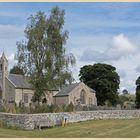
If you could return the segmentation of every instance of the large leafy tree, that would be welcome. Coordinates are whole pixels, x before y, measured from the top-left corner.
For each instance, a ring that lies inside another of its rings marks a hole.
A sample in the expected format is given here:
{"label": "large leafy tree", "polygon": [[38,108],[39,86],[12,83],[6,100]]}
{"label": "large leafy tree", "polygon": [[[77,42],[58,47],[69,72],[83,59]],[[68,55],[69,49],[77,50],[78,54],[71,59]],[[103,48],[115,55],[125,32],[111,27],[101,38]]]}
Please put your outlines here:
{"label": "large leafy tree", "polygon": [[98,63],[99,64],[89,65],[83,66],[80,70],[80,74],[79,74],[81,82],[82,81],[90,87],[95,90],[96,90],[97,101],[98,105],[105,105],[107,101],[108,102],[112,105],[116,105],[118,100],[118,93],[117,91],[119,87],[120,79],[119,81],[119,76],[116,71],[116,68],[110,65]]}
{"label": "large leafy tree", "polygon": [[24,75],[24,73],[22,69],[15,65],[16,66],[13,66],[10,70],[10,74],[17,74]]}
{"label": "large leafy tree", "polygon": [[39,101],[41,97],[44,93],[44,89],[48,90],[52,88],[61,88],[63,84],[70,83],[73,81],[72,74],[70,68],[71,65],[72,67],[75,63],[75,57],[71,54],[66,54],[66,50],[64,46],[65,45],[68,38],[68,31],[67,31],[63,29],[64,23],[64,18],[65,12],[57,7],[54,7],[51,11],[48,17],[46,17],[45,13],[40,11],[35,14],[37,15],[31,15],[28,19],[28,23],[25,30],[26,41],[18,42],[17,45],[17,52],[16,57],[18,61],[18,66],[23,69],[26,75],[30,76],[30,81],[35,91],[34,98],[35,101]]}
{"label": "large leafy tree", "polygon": [[136,102],[135,100],[136,104],[136,108],[140,108],[140,77],[138,77],[136,81]]}

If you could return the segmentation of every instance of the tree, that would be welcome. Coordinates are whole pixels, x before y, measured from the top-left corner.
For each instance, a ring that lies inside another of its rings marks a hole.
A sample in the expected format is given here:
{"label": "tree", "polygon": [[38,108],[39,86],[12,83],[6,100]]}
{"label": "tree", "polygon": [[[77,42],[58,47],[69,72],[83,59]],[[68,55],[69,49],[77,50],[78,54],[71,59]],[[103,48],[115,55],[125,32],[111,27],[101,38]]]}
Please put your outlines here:
{"label": "tree", "polygon": [[24,74],[23,70],[19,67],[15,65],[16,66],[12,66],[14,67],[10,69],[10,74],[17,74],[24,75]]}
{"label": "tree", "polygon": [[135,101],[135,95],[127,94],[123,94],[119,95],[119,103],[122,107],[126,104],[124,103],[134,103]]}
{"label": "tree", "polygon": [[140,108],[140,77],[138,77],[136,81],[136,99],[135,104],[136,102],[136,108]]}
{"label": "tree", "polygon": [[46,17],[45,13],[40,11],[35,14],[37,15],[31,15],[28,19],[29,21],[26,27],[25,31],[25,35],[27,39],[26,41],[18,42],[17,45],[17,52],[16,57],[18,61],[18,66],[24,70],[25,74],[31,77],[30,81],[35,91],[34,98],[35,101],[39,101],[41,97],[44,93],[44,89],[48,90],[52,88],[61,88],[64,84],[73,82],[72,72],[71,74],[70,66],[74,66],[75,62],[75,58],[72,53],[70,54],[66,54],[66,48],[63,46],[65,45],[68,38],[68,31],[64,30],[63,31],[64,21],[64,17],[65,13],[64,10],[61,10],[57,7],[56,7],[52,9],[49,17]]}
{"label": "tree", "polygon": [[122,92],[124,93],[122,94],[129,94],[128,90],[126,89],[125,88]]}
{"label": "tree", "polygon": [[119,87],[120,79],[119,81],[119,76],[116,71],[116,68],[110,65],[98,63],[99,64],[89,65],[83,66],[80,70],[80,75],[79,73],[80,79],[80,80],[84,82],[86,84],[91,88],[95,90],[96,90],[97,101],[98,105],[105,105],[106,102],[110,102],[112,105],[116,105],[118,100],[118,93],[117,91]]}

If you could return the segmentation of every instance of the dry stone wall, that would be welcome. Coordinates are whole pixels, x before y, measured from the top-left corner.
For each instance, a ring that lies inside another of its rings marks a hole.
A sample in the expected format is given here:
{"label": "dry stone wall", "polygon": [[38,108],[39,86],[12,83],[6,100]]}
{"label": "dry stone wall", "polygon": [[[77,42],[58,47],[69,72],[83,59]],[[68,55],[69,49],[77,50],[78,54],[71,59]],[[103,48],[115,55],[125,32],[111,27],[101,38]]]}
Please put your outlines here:
{"label": "dry stone wall", "polygon": [[102,120],[109,119],[127,119],[140,118],[140,110],[104,110],[100,111],[84,111],[74,112],[68,113],[70,112],[58,113],[51,113],[33,114],[18,114],[4,113],[0,113],[0,122],[3,122],[10,126],[14,126],[18,127],[22,129],[31,130],[36,128],[40,125],[44,125],[44,126],[48,127],[56,125],[60,125],[63,118],[67,120],[67,122],[75,122],[91,120],[104,119]]}

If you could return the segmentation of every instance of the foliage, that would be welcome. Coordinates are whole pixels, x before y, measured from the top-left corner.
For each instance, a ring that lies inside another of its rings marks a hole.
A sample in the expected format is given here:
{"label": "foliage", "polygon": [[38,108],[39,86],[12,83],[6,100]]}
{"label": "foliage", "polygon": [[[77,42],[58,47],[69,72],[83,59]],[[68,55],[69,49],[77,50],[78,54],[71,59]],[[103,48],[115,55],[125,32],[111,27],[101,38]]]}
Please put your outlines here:
{"label": "foliage", "polygon": [[16,113],[15,106],[13,105],[9,105],[5,103],[4,104],[0,106],[0,112],[12,113]]}
{"label": "foliage", "polygon": [[27,114],[42,113],[50,113],[65,112],[72,112],[74,109],[74,107],[72,103],[68,104],[70,105],[56,105],[58,104],[48,105],[46,104],[27,107],[23,106],[25,107],[20,107],[14,106],[16,107],[12,106],[14,107],[6,107],[4,106],[0,108],[0,112],[12,113],[23,114]]}
{"label": "foliage", "polygon": [[140,108],[140,77],[138,77],[138,79],[136,81],[136,102],[135,100],[136,104],[136,108]]}
{"label": "foliage", "polygon": [[126,101],[129,101],[129,98],[127,96],[121,95],[119,97],[119,103],[122,107]]}
{"label": "foliage", "polygon": [[63,46],[65,45],[68,38],[68,31],[64,30],[63,31],[64,22],[64,18],[65,12],[57,7],[56,7],[51,10],[50,16],[46,17],[45,13],[40,11],[35,14],[37,15],[31,15],[28,19],[29,21],[26,27],[25,31],[26,41],[18,42],[17,45],[17,51],[16,58],[18,61],[18,66],[24,70],[25,74],[31,77],[30,82],[32,85],[35,92],[34,96],[33,101],[40,101],[41,96],[44,94],[44,89],[59,88],[63,85],[67,83],[71,83],[73,80],[71,71],[69,68],[75,64],[75,57],[71,54],[66,54],[66,48]]}
{"label": "foliage", "polygon": [[72,112],[74,109],[74,104],[73,106],[72,102],[66,107],[65,111],[68,112]]}
{"label": "foliage", "polygon": [[121,94],[123,95],[119,95],[119,102],[118,103],[122,106],[120,107],[125,107],[123,106],[127,103],[132,103],[133,102],[134,104],[135,100],[135,95],[125,94]]}
{"label": "foliage", "polygon": [[17,74],[24,75],[24,74],[23,70],[19,67],[15,65],[16,66],[12,66],[14,67],[10,69],[10,74]]}
{"label": "foliage", "polygon": [[80,80],[84,82],[86,84],[91,88],[95,90],[96,92],[97,101],[98,105],[105,105],[106,100],[107,101],[111,103],[111,105],[116,105],[118,101],[118,95],[117,91],[119,87],[120,80],[119,76],[116,71],[116,68],[112,66],[111,65],[98,63],[99,64],[89,65],[83,66],[80,70],[80,75],[79,73],[80,79]]}
{"label": "foliage", "polygon": [[126,89],[125,88],[122,92],[124,93],[122,94],[129,94],[128,90]]}

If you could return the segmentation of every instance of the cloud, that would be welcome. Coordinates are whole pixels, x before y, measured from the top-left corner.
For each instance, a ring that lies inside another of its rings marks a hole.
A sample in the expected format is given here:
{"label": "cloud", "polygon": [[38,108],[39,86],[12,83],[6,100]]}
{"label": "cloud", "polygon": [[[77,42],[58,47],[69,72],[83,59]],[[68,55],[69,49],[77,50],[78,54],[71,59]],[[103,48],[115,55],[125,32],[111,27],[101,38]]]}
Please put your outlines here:
{"label": "cloud", "polygon": [[16,42],[19,41],[20,41],[25,38],[24,35],[24,26],[22,25],[23,26],[13,25],[6,25],[0,24],[0,52],[1,54],[4,48],[4,50],[7,56],[10,56],[16,52]]}
{"label": "cloud", "polygon": [[119,28],[119,29],[123,27],[124,28],[129,28],[140,27],[140,24],[135,22],[136,23],[127,21],[115,20],[105,20],[103,23],[102,20],[98,19],[94,19],[93,21],[92,18],[89,22],[89,20],[87,20],[83,22],[82,19],[77,20],[79,19],[76,20],[78,21],[74,23],[77,25],[74,26],[70,25],[68,26],[74,29],[78,28],[79,29],[83,27],[84,28],[86,24],[87,26],[86,30],[87,29],[93,29],[94,26],[95,30],[97,27],[97,29],[102,28],[108,28],[106,29],[112,28],[110,29],[115,28]]}
{"label": "cloud", "polygon": [[14,53],[13,53],[6,58],[8,58],[9,70],[18,62],[14,59],[15,54],[14,56]]}
{"label": "cloud", "polygon": [[22,18],[20,17],[25,18],[27,14],[26,15],[27,11],[22,12],[24,11],[20,12],[16,12],[12,11],[13,12],[9,11],[0,11],[0,16],[3,17],[10,17],[15,18],[13,17]]}
{"label": "cloud", "polygon": [[121,69],[117,71],[119,75],[121,78],[125,78],[126,76],[126,72],[123,70]]}
{"label": "cloud", "polygon": [[125,34],[120,34],[118,35],[113,37],[112,41],[110,43],[110,47],[108,49],[101,53],[91,49],[88,49],[84,50],[84,51],[81,57],[81,61],[92,61],[103,62],[108,61],[119,60],[120,58],[134,54],[137,52],[137,48],[134,44],[130,42],[126,36],[123,35]]}
{"label": "cloud", "polygon": [[6,39],[7,37],[8,41],[10,39],[14,39],[20,37],[18,36],[23,36],[25,27],[23,26],[10,25],[6,25],[0,24],[0,39]]}
{"label": "cloud", "polygon": [[136,53],[137,49],[137,47],[129,41],[127,37],[122,34],[118,35],[114,37],[113,38],[111,45],[111,46],[106,52],[107,55],[109,59],[119,59],[123,56],[126,56]]}
{"label": "cloud", "polygon": [[97,62],[103,61],[104,58],[104,54],[97,51],[95,51],[89,48],[90,49],[86,49],[83,53],[83,54],[80,59],[83,61],[99,61]]}
{"label": "cloud", "polygon": [[140,65],[138,66],[137,66],[135,70],[137,70],[135,71],[139,73],[140,71]]}

